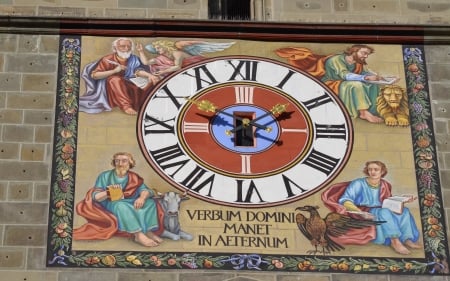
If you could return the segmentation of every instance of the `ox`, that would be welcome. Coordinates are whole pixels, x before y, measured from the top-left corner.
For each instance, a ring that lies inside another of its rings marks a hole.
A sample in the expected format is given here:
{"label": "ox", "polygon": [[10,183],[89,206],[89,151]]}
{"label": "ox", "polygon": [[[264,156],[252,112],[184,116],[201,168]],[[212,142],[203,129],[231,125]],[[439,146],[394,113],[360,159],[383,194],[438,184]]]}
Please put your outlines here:
{"label": "ox", "polygon": [[164,232],[159,236],[175,240],[183,239],[188,240],[194,240],[192,235],[181,230],[179,219],[179,211],[181,202],[189,199],[185,193],[181,195],[177,193],[173,192],[167,192],[165,193],[158,193],[158,197],[153,198],[159,203],[162,208],[164,212],[164,216],[163,220]]}

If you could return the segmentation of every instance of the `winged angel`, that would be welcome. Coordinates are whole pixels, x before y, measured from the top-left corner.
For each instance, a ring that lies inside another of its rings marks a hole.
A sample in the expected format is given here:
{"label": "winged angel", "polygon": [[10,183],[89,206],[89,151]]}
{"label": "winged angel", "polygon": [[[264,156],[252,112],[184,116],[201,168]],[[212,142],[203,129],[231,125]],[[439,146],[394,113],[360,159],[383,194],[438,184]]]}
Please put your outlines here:
{"label": "winged angel", "polygon": [[152,74],[160,77],[164,77],[170,73],[178,70],[185,66],[205,59],[206,57],[201,54],[222,51],[232,46],[236,42],[216,42],[194,41],[179,41],[159,40],[151,43],[145,46],[145,50],[158,56],[148,59],[146,54],[142,45],[143,44],[137,44],[136,49],[143,64],[148,65]]}

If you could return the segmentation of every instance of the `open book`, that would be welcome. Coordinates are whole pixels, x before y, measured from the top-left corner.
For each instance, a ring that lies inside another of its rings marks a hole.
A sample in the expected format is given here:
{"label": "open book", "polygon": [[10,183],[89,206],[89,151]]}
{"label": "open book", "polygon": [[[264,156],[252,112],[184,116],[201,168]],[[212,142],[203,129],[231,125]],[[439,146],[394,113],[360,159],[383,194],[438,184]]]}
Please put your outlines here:
{"label": "open book", "polygon": [[400,214],[403,212],[404,205],[404,201],[405,202],[411,199],[411,195],[398,195],[400,196],[395,196],[389,197],[384,200],[382,204],[382,208],[387,208],[391,210],[391,211],[395,213]]}
{"label": "open book", "polygon": [[137,86],[142,89],[143,89],[148,85],[149,81],[147,78],[141,77],[135,77],[128,79],[135,84]]}
{"label": "open book", "polygon": [[398,81],[398,77],[391,76],[382,77],[385,79],[383,80],[371,81],[365,80],[364,82],[370,83],[372,84],[389,85],[393,84]]}

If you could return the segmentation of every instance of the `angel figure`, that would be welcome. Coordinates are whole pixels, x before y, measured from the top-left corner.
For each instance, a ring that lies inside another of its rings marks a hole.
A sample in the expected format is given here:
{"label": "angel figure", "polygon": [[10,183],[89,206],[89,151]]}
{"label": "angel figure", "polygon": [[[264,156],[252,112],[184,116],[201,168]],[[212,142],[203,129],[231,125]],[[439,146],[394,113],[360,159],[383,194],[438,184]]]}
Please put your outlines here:
{"label": "angel figure", "polygon": [[137,44],[136,49],[139,53],[139,57],[142,63],[149,66],[153,75],[163,77],[188,65],[206,59],[202,54],[207,53],[222,51],[232,46],[235,42],[219,43],[215,43],[200,41],[181,41],[157,40],[145,46],[145,50],[146,50],[153,54],[157,54],[155,58],[148,59],[144,51],[142,44]]}

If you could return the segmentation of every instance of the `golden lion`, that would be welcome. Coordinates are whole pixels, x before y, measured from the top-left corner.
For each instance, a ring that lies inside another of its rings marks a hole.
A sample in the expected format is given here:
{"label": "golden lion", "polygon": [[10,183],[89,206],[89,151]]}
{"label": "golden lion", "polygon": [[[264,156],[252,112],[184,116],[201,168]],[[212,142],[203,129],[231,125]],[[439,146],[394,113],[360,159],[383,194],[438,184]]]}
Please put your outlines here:
{"label": "golden lion", "polygon": [[382,88],[380,94],[377,99],[377,110],[379,114],[384,120],[385,124],[389,126],[409,126],[409,111],[407,95],[405,89],[397,85],[387,85]]}

